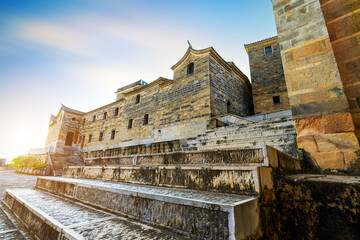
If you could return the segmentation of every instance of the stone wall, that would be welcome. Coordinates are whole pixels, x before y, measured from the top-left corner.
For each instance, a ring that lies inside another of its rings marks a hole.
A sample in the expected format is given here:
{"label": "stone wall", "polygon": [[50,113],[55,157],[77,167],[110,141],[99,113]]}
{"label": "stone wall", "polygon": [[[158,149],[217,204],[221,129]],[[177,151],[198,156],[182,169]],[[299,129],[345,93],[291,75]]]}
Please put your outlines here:
{"label": "stone wall", "polygon": [[249,82],[245,80],[240,77],[231,69],[227,69],[212,57],[210,57],[210,70],[209,70],[211,90],[211,112],[212,116],[224,115],[227,114],[233,114],[243,116],[247,116],[254,112],[252,110],[252,105],[251,88]]}
{"label": "stone wall", "polygon": [[360,223],[360,200],[360,186],[355,177],[330,176],[320,175],[295,175],[285,177],[276,182],[276,209],[273,213],[273,218],[269,226],[275,223],[274,228],[275,232],[272,233],[272,239],[334,239],[359,239],[360,233],[360,228],[358,227]]}
{"label": "stone wall", "polygon": [[324,0],[320,0],[321,7],[329,34],[330,40],[343,84],[345,93],[349,103],[349,107],[355,124],[357,137],[360,138],[360,2],[357,0],[342,0],[338,1]]}
{"label": "stone wall", "polygon": [[324,18],[319,0],[272,0],[273,5],[286,81],[291,108],[298,135],[298,146],[306,151],[317,166],[321,168],[340,169],[351,169],[355,168],[359,159],[359,143],[355,133],[355,126],[351,116],[348,102]]}
{"label": "stone wall", "polygon": [[[249,56],[252,86],[252,90],[255,114],[260,114],[282,110],[290,108],[283,68],[280,52],[280,48],[277,36],[269,39],[246,45],[245,46]],[[273,53],[266,55],[265,53],[265,47],[271,47]],[[279,98],[279,102],[275,101],[277,96]]]}

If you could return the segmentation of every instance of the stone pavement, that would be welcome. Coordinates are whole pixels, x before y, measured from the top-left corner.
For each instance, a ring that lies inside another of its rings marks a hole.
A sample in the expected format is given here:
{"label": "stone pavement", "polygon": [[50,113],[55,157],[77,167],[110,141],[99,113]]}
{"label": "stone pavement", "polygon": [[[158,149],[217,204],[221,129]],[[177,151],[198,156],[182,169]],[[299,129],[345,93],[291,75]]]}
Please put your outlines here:
{"label": "stone pavement", "polygon": [[[10,188],[31,188],[35,187],[36,181],[37,176],[21,174],[16,173],[12,170],[6,170],[4,171],[0,171],[0,199],[2,200],[5,189]],[[23,235],[22,231],[19,231],[17,226],[10,220],[11,216],[7,211],[0,208],[0,239],[13,240],[18,240],[27,239],[27,237]]]}

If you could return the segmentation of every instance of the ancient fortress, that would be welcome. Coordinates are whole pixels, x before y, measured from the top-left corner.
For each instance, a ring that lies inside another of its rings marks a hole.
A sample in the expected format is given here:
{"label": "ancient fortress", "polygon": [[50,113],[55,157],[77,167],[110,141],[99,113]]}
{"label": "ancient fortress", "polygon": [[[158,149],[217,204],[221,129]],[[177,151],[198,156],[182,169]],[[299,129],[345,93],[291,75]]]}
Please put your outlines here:
{"label": "ancient fortress", "polygon": [[45,148],[31,151],[35,155],[47,161],[52,175],[61,177],[38,177],[36,189],[10,189],[5,193],[3,206],[17,217],[30,234],[38,239],[298,239],[358,239],[360,235],[360,182],[357,176],[360,172],[360,0],[272,0],[278,36],[245,45],[249,58],[252,82],[231,62],[227,62],[211,47],[199,51],[190,46],[183,57],[171,68],[174,72],[173,79],[159,78],[149,84],[141,80],[116,90],[116,101],[86,113],[62,105],[57,115],[51,115],[48,135]]}

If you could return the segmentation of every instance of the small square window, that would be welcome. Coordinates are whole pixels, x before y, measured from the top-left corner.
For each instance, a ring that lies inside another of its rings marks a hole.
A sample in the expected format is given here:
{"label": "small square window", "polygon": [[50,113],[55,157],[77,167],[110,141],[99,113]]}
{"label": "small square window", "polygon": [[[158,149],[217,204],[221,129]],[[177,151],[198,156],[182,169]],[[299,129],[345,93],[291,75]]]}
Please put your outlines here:
{"label": "small square window", "polygon": [[276,104],[280,103],[280,97],[278,96],[273,96],[273,103]]}
{"label": "small square window", "polygon": [[272,46],[268,46],[264,48],[264,54],[267,55],[271,55],[273,52]]}

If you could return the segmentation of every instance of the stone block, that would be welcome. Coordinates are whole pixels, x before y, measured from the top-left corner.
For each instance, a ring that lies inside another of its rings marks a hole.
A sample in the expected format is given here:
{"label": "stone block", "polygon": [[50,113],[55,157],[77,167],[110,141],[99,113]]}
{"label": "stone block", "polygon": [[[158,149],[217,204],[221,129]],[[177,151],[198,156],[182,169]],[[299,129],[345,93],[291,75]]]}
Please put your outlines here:
{"label": "stone block", "polygon": [[311,155],[316,161],[321,169],[334,169],[345,170],[345,166],[344,157],[342,153],[341,152],[337,152],[331,151],[333,152],[312,152]]}
{"label": "stone block", "polygon": [[303,149],[310,153],[314,152],[318,152],[319,151],[318,146],[315,139],[313,135],[305,135],[301,136],[298,136],[297,140],[299,149]]}
{"label": "stone block", "polygon": [[350,113],[341,113],[343,114],[338,114],[323,116],[322,119],[322,123],[324,128],[324,132],[327,133],[351,132],[355,131],[355,128],[354,123],[352,117]]}
{"label": "stone block", "polygon": [[322,123],[322,117],[313,117],[309,118],[299,119],[294,121],[295,125],[298,135],[298,137],[305,135],[313,135],[321,133],[325,133],[325,131],[324,127]]}
{"label": "stone block", "polygon": [[319,151],[322,152],[340,151],[344,150],[355,149],[359,148],[359,143],[357,138],[354,132],[350,132],[346,133],[323,134],[315,135],[314,137],[316,141]]}

